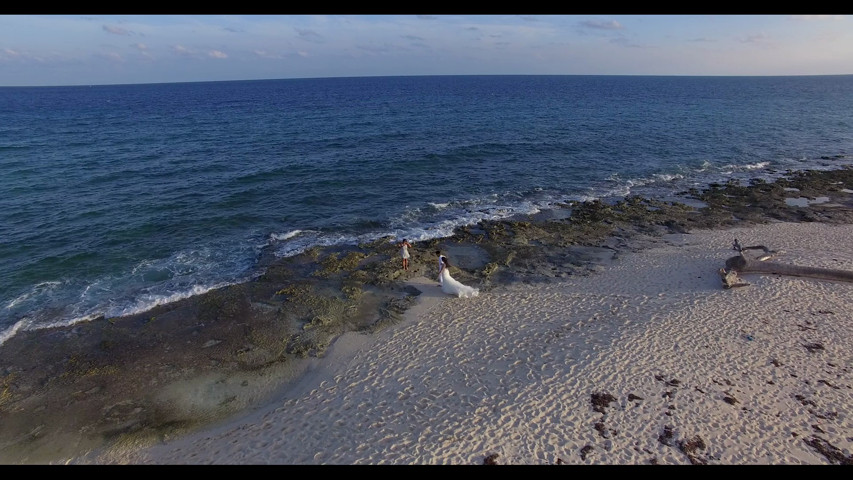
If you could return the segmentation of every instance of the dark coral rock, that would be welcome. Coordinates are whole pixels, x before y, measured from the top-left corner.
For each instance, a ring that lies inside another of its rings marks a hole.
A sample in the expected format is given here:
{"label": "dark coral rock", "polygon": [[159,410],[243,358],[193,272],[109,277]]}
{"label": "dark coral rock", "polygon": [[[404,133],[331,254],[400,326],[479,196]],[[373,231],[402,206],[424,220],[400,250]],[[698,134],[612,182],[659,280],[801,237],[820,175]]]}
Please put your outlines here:
{"label": "dark coral rock", "polygon": [[688,458],[693,465],[703,465],[707,464],[707,460],[701,458],[695,455],[698,450],[705,450],[706,445],[703,439],[697,435],[690,439],[679,442],[679,448]]}
{"label": "dark coral rock", "polygon": [[615,397],[608,393],[595,393],[591,395],[591,402],[595,411],[601,413],[606,413],[605,408],[609,406],[609,404],[616,401]]}
{"label": "dark coral rock", "polygon": [[674,436],[674,432],[671,426],[666,425],[668,426],[664,426],[664,430],[662,434],[658,438],[659,442],[663,444],[668,446],[672,446],[672,440]]}
{"label": "dark coral rock", "polygon": [[816,450],[829,460],[832,464],[849,465],[853,465],[853,456],[849,455],[845,456],[841,450],[819,437],[814,437],[803,440],[805,443]]}

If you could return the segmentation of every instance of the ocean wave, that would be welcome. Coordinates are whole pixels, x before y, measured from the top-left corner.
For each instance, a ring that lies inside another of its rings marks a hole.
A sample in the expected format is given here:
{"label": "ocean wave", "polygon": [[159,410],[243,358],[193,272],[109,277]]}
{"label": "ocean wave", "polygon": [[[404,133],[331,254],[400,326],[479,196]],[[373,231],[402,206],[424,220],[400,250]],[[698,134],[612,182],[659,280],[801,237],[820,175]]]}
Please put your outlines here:
{"label": "ocean wave", "polygon": [[20,305],[25,303],[30,300],[54,290],[61,285],[61,282],[55,281],[49,281],[47,282],[41,282],[33,286],[31,290],[11,300],[5,307],[8,311]]}
{"label": "ocean wave", "polygon": [[15,335],[22,330],[26,330],[27,327],[33,323],[29,318],[25,318],[16,322],[10,327],[0,332],[0,346],[2,346],[7,340],[11,338]]}
{"label": "ocean wave", "polygon": [[285,241],[289,239],[299,235],[303,233],[303,230],[299,229],[295,229],[284,233],[272,233],[270,236],[270,240],[277,242],[281,241]]}
{"label": "ocean wave", "polygon": [[719,170],[725,172],[729,173],[740,172],[749,172],[758,170],[765,169],[770,165],[770,161],[764,161],[748,164],[727,164],[719,166]]}

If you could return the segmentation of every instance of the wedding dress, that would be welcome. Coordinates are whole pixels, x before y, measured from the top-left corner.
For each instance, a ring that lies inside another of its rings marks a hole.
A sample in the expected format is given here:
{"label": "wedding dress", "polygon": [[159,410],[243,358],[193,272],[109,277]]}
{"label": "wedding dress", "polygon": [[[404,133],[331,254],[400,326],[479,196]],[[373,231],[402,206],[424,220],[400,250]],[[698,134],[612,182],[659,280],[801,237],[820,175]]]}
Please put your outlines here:
{"label": "wedding dress", "polygon": [[479,295],[479,289],[467,286],[454,279],[449,273],[448,268],[444,268],[440,274],[441,288],[444,293],[455,295],[462,298],[475,297]]}

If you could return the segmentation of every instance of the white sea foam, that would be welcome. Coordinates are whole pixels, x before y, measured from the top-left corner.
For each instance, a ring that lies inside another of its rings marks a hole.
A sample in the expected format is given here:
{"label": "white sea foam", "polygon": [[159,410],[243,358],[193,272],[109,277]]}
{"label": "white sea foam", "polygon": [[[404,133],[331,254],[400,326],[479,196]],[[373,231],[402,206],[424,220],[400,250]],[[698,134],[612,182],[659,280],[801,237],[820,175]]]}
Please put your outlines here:
{"label": "white sea foam", "polygon": [[99,312],[89,313],[84,315],[72,316],[68,318],[56,320],[49,322],[43,322],[36,325],[27,325],[26,330],[39,330],[52,328],[65,327],[77,324],[92,321],[109,315]]}
{"label": "white sea foam", "polygon": [[357,236],[339,233],[324,234],[318,231],[302,231],[300,236],[292,236],[276,245],[274,252],[275,256],[282,258],[298,255],[313,247],[325,247],[339,245],[355,244],[359,241]]}
{"label": "white sea foam", "polygon": [[754,170],[763,169],[769,166],[770,162],[764,161],[766,162],[761,162],[753,164],[748,164],[743,167],[746,170]]}
{"label": "white sea foam", "polygon": [[[112,317],[118,317],[132,315],[144,312],[157,306],[166,304],[197,295],[200,295],[212,290],[224,287],[234,282],[222,282],[210,285],[196,285],[185,291],[178,292],[162,295],[150,295],[144,296],[139,299],[132,305],[117,309],[113,311],[109,311],[103,316]],[[91,314],[85,317],[79,317],[70,323],[76,323],[93,319]],[[101,316],[96,314],[94,318]]]}
{"label": "white sea foam", "polygon": [[5,308],[7,309],[11,309],[22,303],[23,303],[32,298],[43,294],[61,285],[61,282],[55,281],[51,281],[47,282],[41,282],[35,285],[32,290],[17,297],[8,303]]}
{"label": "white sea foam", "polygon": [[680,174],[654,174],[654,180],[658,181],[669,182],[676,180],[680,180],[684,178],[684,176]]}
{"label": "white sea foam", "polygon": [[767,168],[771,163],[767,161],[748,164],[730,164],[722,165],[719,167],[722,172],[729,173],[751,171],[763,169]]}
{"label": "white sea foam", "polygon": [[272,233],[270,236],[271,240],[276,241],[282,241],[287,240],[296,236],[304,232],[300,229],[296,229],[285,233]]}
{"label": "white sea foam", "polygon": [[19,331],[26,328],[31,324],[31,319],[25,318],[20,320],[10,327],[1,332],[0,333],[0,345],[3,345],[7,340],[15,335]]}

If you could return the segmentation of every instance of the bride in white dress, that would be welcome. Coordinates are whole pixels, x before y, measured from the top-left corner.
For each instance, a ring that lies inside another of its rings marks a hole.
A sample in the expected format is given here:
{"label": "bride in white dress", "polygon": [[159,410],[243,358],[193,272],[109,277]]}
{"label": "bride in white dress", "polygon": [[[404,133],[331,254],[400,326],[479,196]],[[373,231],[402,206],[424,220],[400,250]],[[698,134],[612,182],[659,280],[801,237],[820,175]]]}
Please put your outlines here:
{"label": "bride in white dress", "polygon": [[440,264],[439,280],[443,292],[447,294],[455,295],[462,298],[475,297],[479,295],[479,289],[465,285],[456,280],[450,275],[449,270],[450,264],[446,257],[439,253],[439,266]]}

